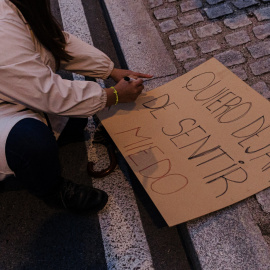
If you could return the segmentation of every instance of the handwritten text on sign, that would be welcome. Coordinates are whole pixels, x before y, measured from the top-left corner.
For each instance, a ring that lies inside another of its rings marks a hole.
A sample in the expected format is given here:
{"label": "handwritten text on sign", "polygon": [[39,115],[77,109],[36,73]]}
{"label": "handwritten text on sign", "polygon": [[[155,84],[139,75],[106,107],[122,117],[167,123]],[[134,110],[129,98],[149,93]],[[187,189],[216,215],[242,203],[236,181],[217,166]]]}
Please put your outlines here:
{"label": "handwritten text on sign", "polygon": [[103,124],[109,133],[166,221],[171,226],[220,209],[254,194],[270,185],[270,107],[267,101],[228,70],[215,59],[211,59],[203,65],[167,84],[153,90],[138,99],[135,109],[128,105],[123,106],[122,110],[105,112],[100,115]]}

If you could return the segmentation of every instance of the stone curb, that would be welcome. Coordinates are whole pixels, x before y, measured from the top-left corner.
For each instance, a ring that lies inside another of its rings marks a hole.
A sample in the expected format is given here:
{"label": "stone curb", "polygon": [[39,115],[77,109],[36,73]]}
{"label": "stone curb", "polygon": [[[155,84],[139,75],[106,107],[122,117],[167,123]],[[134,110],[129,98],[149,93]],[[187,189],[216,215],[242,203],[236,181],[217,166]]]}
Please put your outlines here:
{"label": "stone curb", "polygon": [[159,35],[144,6],[141,1],[123,0],[104,0],[115,31],[129,69],[140,72],[153,74],[156,78],[169,76],[177,73],[177,70],[166,49]]}

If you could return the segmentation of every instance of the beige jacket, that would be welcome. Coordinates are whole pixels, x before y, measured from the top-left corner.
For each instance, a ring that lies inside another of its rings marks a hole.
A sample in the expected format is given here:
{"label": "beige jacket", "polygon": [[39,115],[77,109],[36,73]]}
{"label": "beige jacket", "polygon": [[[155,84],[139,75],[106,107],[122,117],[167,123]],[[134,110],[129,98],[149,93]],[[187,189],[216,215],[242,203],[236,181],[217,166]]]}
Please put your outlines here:
{"label": "beige jacket", "polygon": [[[107,100],[106,92],[96,82],[82,81],[71,81],[62,79],[59,75],[55,74],[55,62],[52,54],[43,47],[34,36],[27,23],[19,11],[12,3],[7,0],[0,0],[0,131],[0,181],[6,174],[13,174],[6,162],[5,151],[5,147],[6,139],[12,127],[21,119],[31,117],[44,121],[42,112],[64,116],[76,116],[87,117],[92,115],[104,108]],[[105,54],[93,47],[81,41],[71,34],[65,33],[67,42],[66,49],[74,58],[71,62],[61,62],[61,68],[67,70],[83,75],[104,79],[109,76],[113,68],[113,63]]]}

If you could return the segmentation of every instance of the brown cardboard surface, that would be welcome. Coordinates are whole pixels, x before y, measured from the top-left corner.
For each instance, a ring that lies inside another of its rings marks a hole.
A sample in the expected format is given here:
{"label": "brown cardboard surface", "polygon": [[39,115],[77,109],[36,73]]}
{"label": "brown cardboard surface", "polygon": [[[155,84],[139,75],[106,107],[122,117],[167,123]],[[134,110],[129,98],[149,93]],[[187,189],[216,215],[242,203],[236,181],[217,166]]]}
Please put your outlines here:
{"label": "brown cardboard surface", "polygon": [[213,58],[186,74],[162,86],[143,94],[132,104],[124,104],[106,109],[99,114],[102,123],[110,135],[169,226],[178,224],[223,208],[246,198],[270,186],[270,107],[269,102],[235,75],[219,62]]}

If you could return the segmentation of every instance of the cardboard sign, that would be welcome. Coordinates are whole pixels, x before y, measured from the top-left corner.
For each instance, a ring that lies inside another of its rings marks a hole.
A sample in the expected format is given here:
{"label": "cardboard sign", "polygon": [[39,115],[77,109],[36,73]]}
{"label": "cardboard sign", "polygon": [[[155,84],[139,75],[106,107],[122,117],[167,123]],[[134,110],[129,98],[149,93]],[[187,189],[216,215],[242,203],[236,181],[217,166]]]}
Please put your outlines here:
{"label": "cardboard sign", "polygon": [[141,95],[135,104],[125,104],[104,110],[99,116],[110,135],[169,226],[175,225],[223,208],[246,198],[270,186],[270,109],[269,102],[215,59],[211,59],[188,73],[160,87]]}

